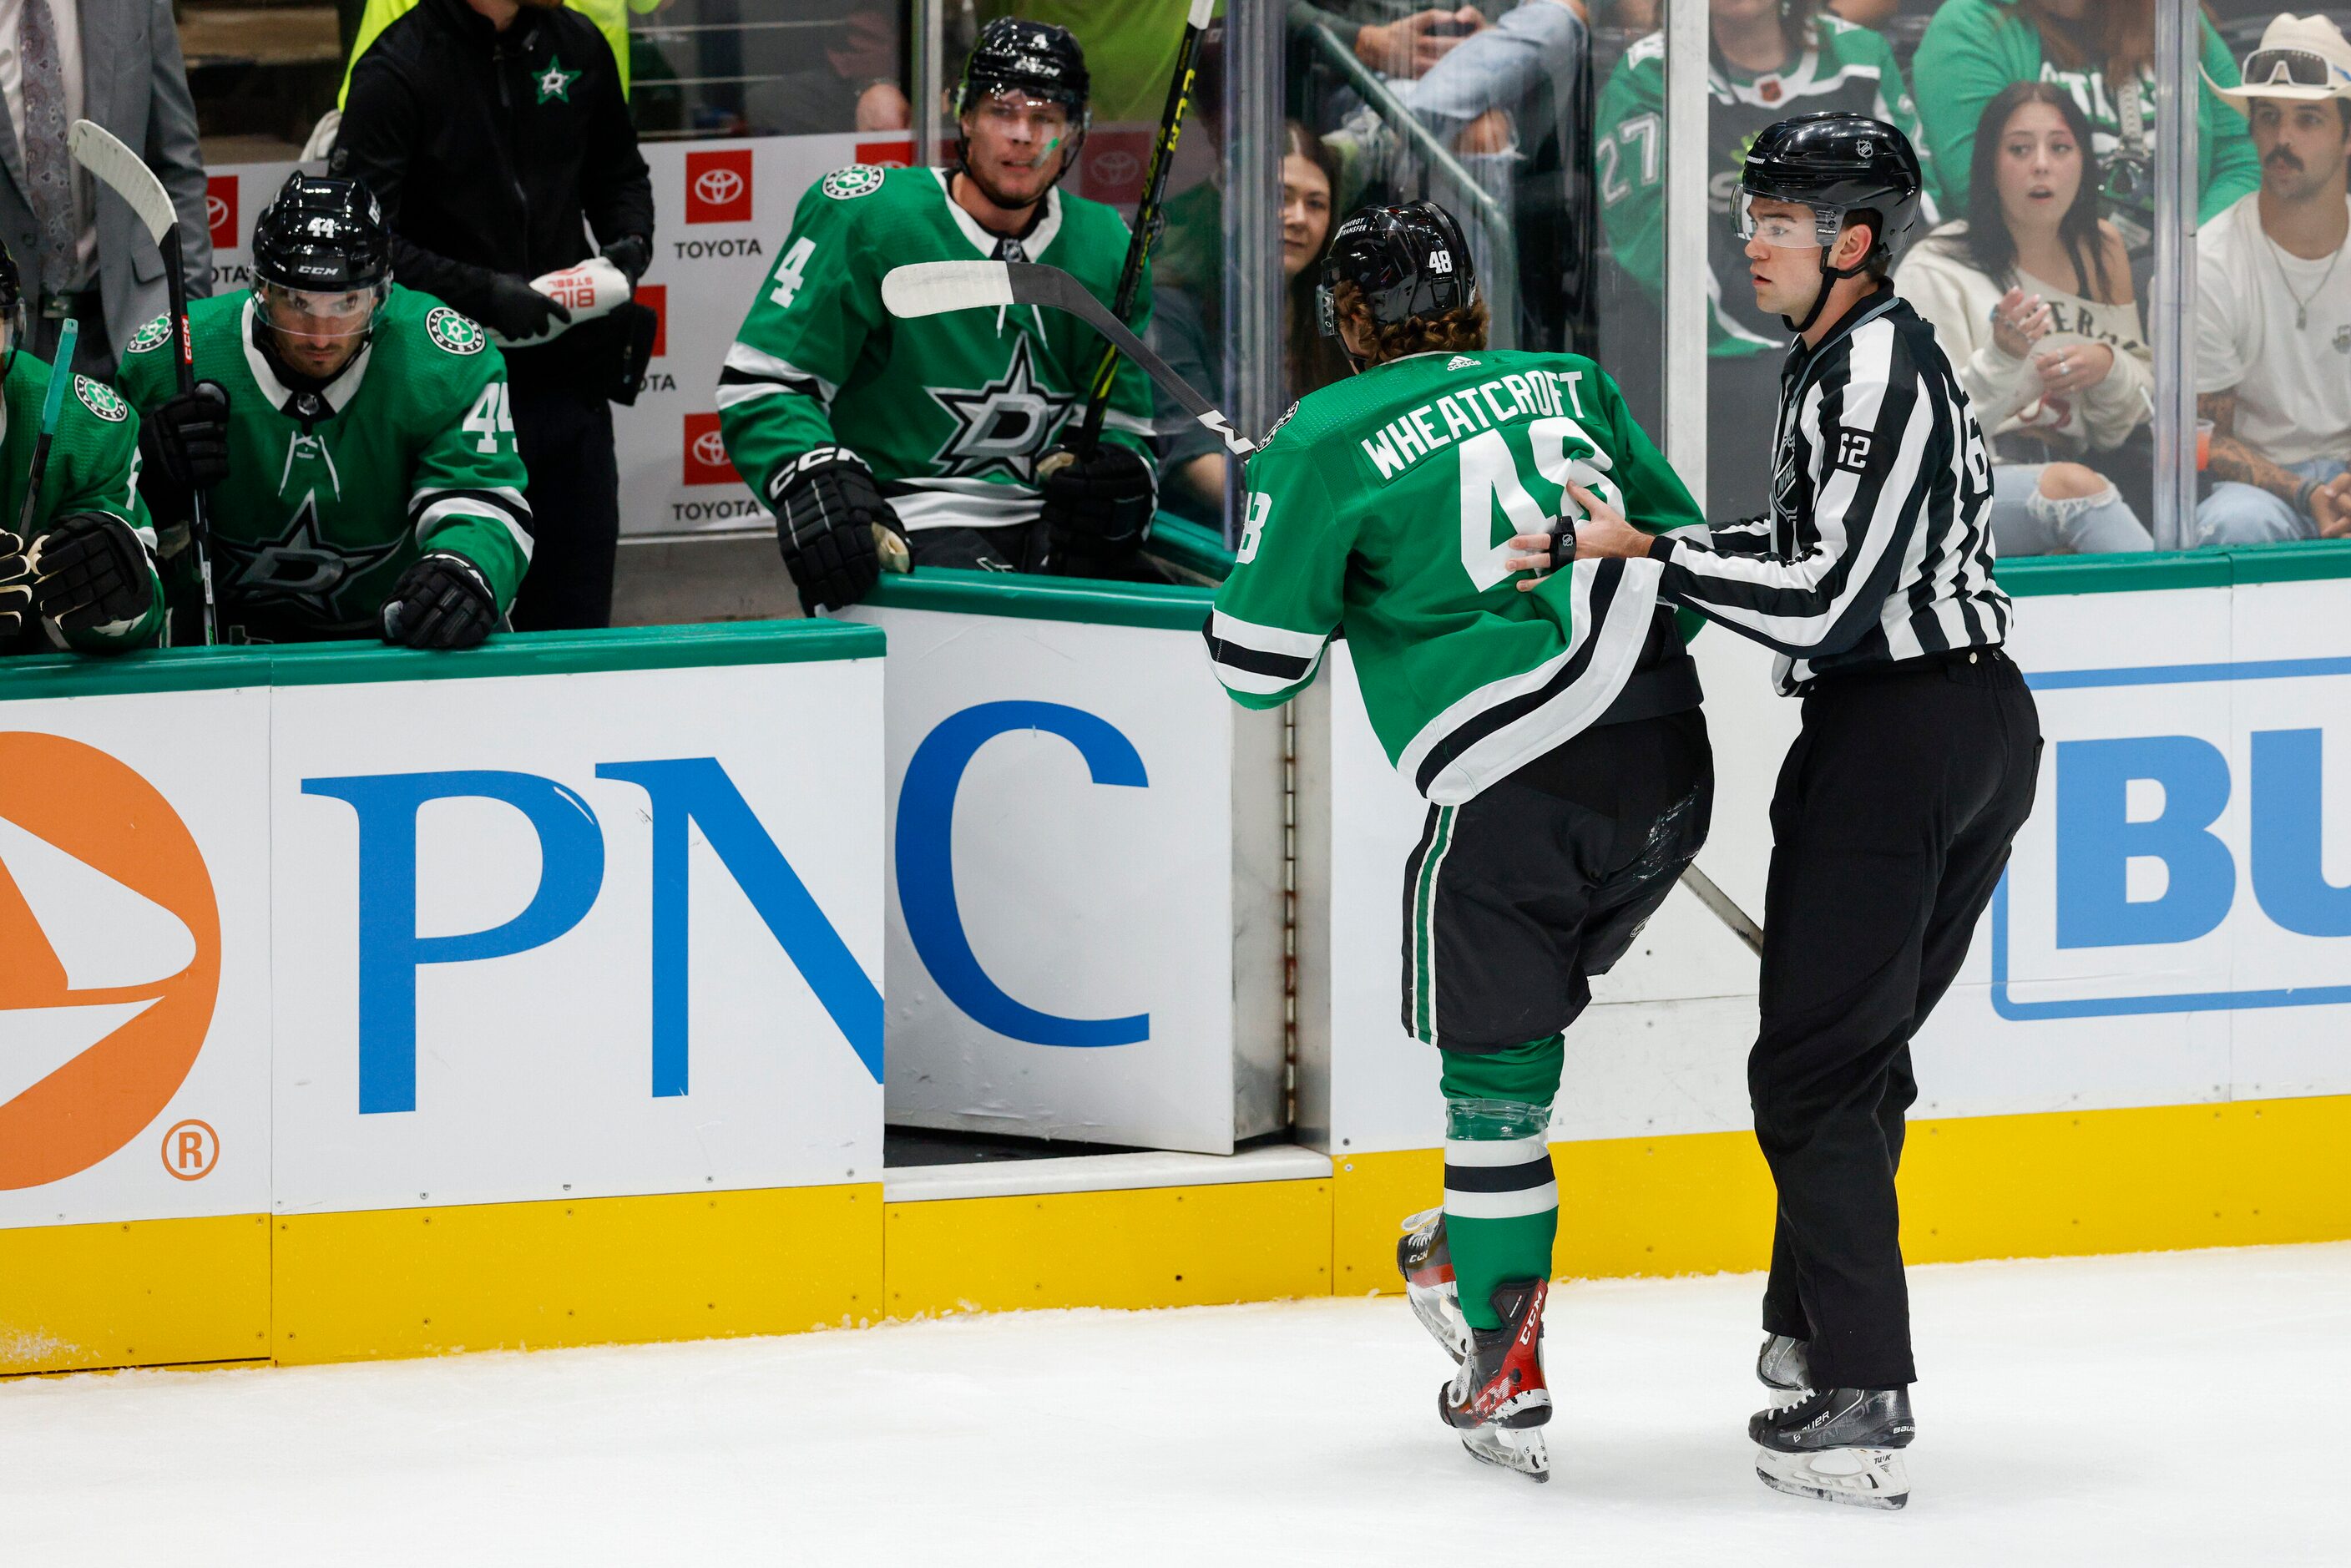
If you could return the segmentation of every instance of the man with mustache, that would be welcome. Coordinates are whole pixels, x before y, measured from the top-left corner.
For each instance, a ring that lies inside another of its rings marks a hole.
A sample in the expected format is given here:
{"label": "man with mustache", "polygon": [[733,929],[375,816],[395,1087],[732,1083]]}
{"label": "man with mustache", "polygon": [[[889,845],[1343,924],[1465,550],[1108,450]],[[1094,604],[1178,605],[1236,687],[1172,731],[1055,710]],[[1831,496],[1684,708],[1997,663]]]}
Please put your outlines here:
{"label": "man with mustache", "polygon": [[2199,417],[2212,423],[2206,469],[2215,484],[2195,516],[2199,542],[2214,546],[2351,535],[2351,266],[2343,265],[2351,223],[2346,169],[2351,165],[2351,44],[2326,17],[2281,15],[2244,62],[2243,85],[2220,95],[2247,113],[2261,163],[2262,185],[2204,227],[2199,236],[2198,379]]}

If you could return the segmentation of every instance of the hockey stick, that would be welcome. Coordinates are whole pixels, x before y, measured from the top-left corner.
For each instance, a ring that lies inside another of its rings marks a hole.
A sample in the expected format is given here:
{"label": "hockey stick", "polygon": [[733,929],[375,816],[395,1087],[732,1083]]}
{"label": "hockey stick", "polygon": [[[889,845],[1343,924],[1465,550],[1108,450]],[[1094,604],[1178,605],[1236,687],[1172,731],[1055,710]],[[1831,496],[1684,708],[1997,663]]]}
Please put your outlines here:
{"label": "hockey stick", "polygon": [[1704,904],[1760,959],[1763,951],[1763,930],[1694,862],[1685,867],[1680,879]]}
{"label": "hockey stick", "polygon": [[[68,134],[68,151],[74,161],[128,204],[157,244],[166,268],[170,316],[177,343],[175,364],[179,393],[193,392],[193,342],[188,313],[184,265],[174,207],[162,182],[128,145],[92,120],[76,120]],[[191,489],[192,545],[203,591],[202,621],[205,645],[218,642],[206,498],[202,489]]]}
{"label": "hockey stick", "polygon": [[28,484],[17,524],[16,536],[27,545],[32,543],[36,514],[66,388],[73,378],[71,364],[79,328],[79,322],[69,318],[62,323],[57,350],[45,392],[37,441],[30,461]]}
{"label": "hockey stick", "polygon": [[[1190,99],[1198,52],[1214,10],[1215,0],[1191,0],[1158,133],[1152,151],[1123,269],[1113,299],[1113,313],[1121,323],[1130,319],[1144,267],[1163,221],[1161,210],[1166,183]],[[1098,445],[1113,385],[1118,349],[1107,341],[1093,376],[1082,425],[1072,450],[1079,455],[1090,455]]]}
{"label": "hockey stick", "polygon": [[917,318],[956,310],[1024,306],[1050,308],[1078,318],[1103,336],[1116,351],[1125,354],[1238,458],[1257,449],[1257,444],[1237,434],[1225,415],[1103,307],[1076,278],[1060,268],[1040,264],[989,261],[949,261],[908,264],[891,268],[883,281],[883,301],[894,317]]}

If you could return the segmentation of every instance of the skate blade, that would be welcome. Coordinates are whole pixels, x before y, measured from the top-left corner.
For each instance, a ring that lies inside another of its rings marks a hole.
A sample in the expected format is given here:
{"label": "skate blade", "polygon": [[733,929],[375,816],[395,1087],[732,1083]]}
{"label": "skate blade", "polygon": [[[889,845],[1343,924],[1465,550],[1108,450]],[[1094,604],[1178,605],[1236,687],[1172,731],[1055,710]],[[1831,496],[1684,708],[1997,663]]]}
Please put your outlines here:
{"label": "skate blade", "polygon": [[1787,1494],[1850,1506],[1891,1511],[1906,1507],[1910,1489],[1905,1462],[1899,1450],[1882,1448],[1839,1448],[1813,1452],[1785,1453],[1758,1447],[1755,1473],[1769,1487]]}
{"label": "skate blade", "polygon": [[1542,1434],[1539,1428],[1506,1428],[1489,1424],[1461,1433],[1461,1442],[1466,1450],[1479,1460],[1520,1473],[1540,1483],[1550,1480],[1550,1460]]}
{"label": "skate blade", "polygon": [[1469,1330],[1459,1308],[1455,1287],[1426,1288],[1407,1284],[1407,1300],[1416,1318],[1458,1365],[1467,1361],[1470,1348]]}

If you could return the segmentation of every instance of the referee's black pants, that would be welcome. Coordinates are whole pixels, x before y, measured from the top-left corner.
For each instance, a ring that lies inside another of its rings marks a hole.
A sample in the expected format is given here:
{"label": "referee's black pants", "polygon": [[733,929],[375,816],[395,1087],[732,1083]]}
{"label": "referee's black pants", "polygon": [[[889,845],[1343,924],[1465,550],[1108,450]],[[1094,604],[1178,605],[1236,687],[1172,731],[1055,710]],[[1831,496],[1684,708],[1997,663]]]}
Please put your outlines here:
{"label": "referee's black pants", "polygon": [[611,620],[619,520],[614,429],[610,402],[598,388],[571,385],[538,374],[509,384],[518,449],[526,465],[534,530],[533,554],[510,612],[517,632],[605,628]]}
{"label": "referee's black pants", "polygon": [[2020,672],[1996,649],[1907,663],[1876,674],[1823,678],[1804,699],[1802,730],[1783,763],[1771,812],[1774,841],[1767,890],[1760,1035],[1748,1068],[1758,1138],[1778,1186],[1777,1226],[1762,1315],[1765,1331],[1806,1340],[1815,1386],[1886,1388],[1915,1381],[1895,1181],[1904,1137],[1904,1114],[1916,1094],[1908,1044],[1955,977],[2032,803],[2041,743],[2036,710]]}

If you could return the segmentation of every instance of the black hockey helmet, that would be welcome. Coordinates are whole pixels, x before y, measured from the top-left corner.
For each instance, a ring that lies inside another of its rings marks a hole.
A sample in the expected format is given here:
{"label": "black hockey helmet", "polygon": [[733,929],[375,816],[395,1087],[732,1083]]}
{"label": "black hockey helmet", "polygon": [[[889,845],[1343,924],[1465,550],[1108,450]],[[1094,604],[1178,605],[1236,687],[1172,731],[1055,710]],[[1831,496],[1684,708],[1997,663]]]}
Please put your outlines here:
{"label": "black hockey helmet", "polygon": [[1473,261],[1458,223],[1447,210],[1432,202],[1419,201],[1399,205],[1375,205],[1359,209],[1338,226],[1322,260],[1316,299],[1320,327],[1324,336],[1339,338],[1335,295],[1341,283],[1353,283],[1361,291],[1374,321],[1385,327],[1415,318],[1429,318],[1474,304],[1479,297]]}
{"label": "black hockey helmet", "polygon": [[[1920,216],[1924,184],[1920,160],[1906,134],[1890,123],[1848,111],[1808,113],[1776,122],[1758,134],[1744,161],[1734,218],[1740,239],[1749,240],[1759,231],[1750,205],[1756,198],[1810,206],[1814,219],[1809,236],[1800,232],[1792,237],[1798,246],[1822,247],[1824,278],[1848,277],[1873,267],[1885,269]],[[1872,249],[1855,268],[1831,268],[1826,256],[1853,213],[1865,209],[1875,214]],[[1826,282],[1812,311],[1794,329],[1808,328],[1826,301]]]}
{"label": "black hockey helmet", "polygon": [[372,288],[390,281],[389,234],[377,201],[360,182],[351,178],[309,175],[298,172],[290,175],[256,220],[252,243],[253,272],[256,280],[302,291],[345,291]]}
{"label": "black hockey helmet", "polygon": [[956,99],[957,114],[968,112],[984,96],[999,91],[1018,90],[1032,98],[1062,105],[1070,113],[1073,128],[1081,130],[1090,93],[1090,77],[1081,47],[1068,28],[1006,16],[990,20],[982,29],[965,67]]}

